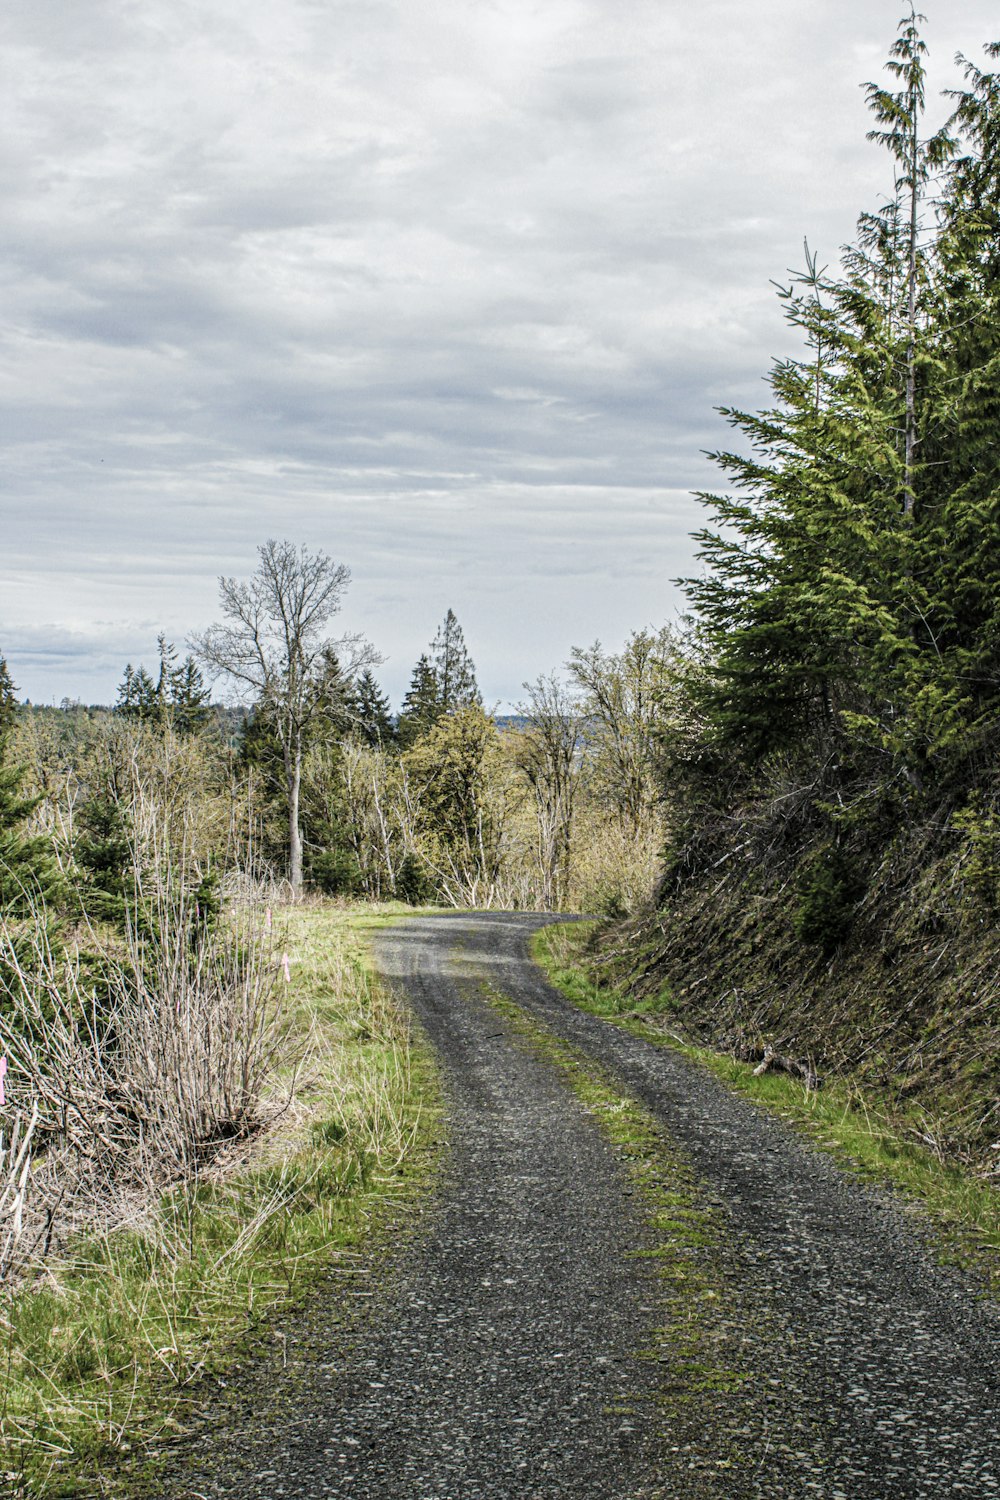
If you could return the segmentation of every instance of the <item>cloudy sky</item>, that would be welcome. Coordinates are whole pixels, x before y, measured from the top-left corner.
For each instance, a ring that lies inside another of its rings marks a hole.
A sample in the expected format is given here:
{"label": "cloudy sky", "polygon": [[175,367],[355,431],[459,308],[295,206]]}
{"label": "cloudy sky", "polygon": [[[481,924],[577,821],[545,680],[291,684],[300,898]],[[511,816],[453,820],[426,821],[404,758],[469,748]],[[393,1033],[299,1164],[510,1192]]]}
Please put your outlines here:
{"label": "cloudy sky", "polygon": [[[109,701],[127,659],[152,661],[159,629],[178,641],[216,617],[217,575],[252,572],[257,545],[272,534],[323,549],[353,569],[342,625],[366,631],[388,658],[380,674],[396,699],[447,607],[457,610],[489,701],[516,700],[520,684],[595,638],[617,645],[630,629],[673,617],[680,601],[671,579],[694,565],[688,532],[702,520],[690,491],[713,483],[703,452],[725,437],[716,404],[761,402],[769,358],[791,348],[769,282],[801,263],[802,237],[831,261],[862,208],[876,206],[892,178],[887,160],[867,142],[862,82],[878,74],[903,6],[896,0],[355,0],[4,0],[0,105],[0,486],[0,646],[23,693],[37,700]],[[928,0],[931,89],[953,84],[956,49],[974,55],[1000,28],[993,0]]]}

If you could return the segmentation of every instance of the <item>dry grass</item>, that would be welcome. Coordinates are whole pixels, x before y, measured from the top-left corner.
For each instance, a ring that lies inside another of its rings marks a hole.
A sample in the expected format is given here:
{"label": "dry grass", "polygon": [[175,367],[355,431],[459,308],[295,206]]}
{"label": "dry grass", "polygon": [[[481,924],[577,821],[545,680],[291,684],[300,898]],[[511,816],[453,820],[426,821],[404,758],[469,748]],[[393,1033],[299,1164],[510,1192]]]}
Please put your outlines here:
{"label": "dry grass", "polygon": [[[36,1243],[20,1282],[0,1292],[0,1359],[5,1367],[0,1412],[0,1489],[19,1496],[114,1495],[129,1464],[158,1451],[186,1421],[204,1375],[224,1368],[246,1341],[265,1337],[265,1321],[304,1293],[320,1267],[360,1245],[374,1200],[401,1192],[426,1117],[421,1101],[434,1092],[427,1061],[411,1047],[407,1021],[364,964],[364,942],[349,913],[318,905],[275,914],[272,968],[261,967],[269,998],[265,1021],[250,1027],[248,1072],[225,1066],[221,1038],[203,1027],[191,1044],[199,1068],[218,1058],[221,1077],[211,1093],[189,1086],[191,1074],[151,1020],[146,1053],[127,1108],[141,1105],[144,1143],[156,1114],[145,1100],[175,1097],[174,1114],[187,1121],[186,1135],[170,1135],[173,1185],[157,1195],[142,1191],[139,1171],[104,1194],[43,1259]],[[76,1127],[84,1152],[94,1150],[99,1120],[84,1099]],[[69,1090],[63,1074],[58,1088],[48,1077],[47,1112]],[[192,970],[211,993],[211,965]],[[172,1095],[167,1078],[189,1080]],[[243,1086],[249,1077],[260,1090],[251,1097]],[[186,978],[176,995],[191,998]],[[238,1127],[219,1135],[219,1121]]]}

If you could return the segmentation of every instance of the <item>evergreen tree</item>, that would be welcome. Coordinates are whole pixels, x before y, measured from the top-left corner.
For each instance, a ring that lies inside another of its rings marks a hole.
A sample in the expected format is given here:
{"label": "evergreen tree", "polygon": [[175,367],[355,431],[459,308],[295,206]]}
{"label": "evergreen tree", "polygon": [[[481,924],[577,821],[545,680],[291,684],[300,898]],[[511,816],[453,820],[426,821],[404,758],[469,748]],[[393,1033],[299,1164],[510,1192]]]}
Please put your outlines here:
{"label": "evergreen tree", "polygon": [[441,702],[437,676],[428,656],[424,652],[415,665],[398,720],[397,732],[400,745],[404,748],[411,746],[431,729],[444,712]]}
{"label": "evergreen tree", "polygon": [[140,722],[157,722],[160,711],[160,701],[156,684],[142,664],[137,670],[127,663],[113,711],[122,717]]}
{"label": "evergreen tree", "polygon": [[468,707],[481,707],[481,697],[477,686],[474,666],[465,644],[462,630],[453,611],[449,609],[428,653],[422,654],[415,666],[399,718],[397,732],[400,743],[404,749],[427,733],[443,717]]}
{"label": "evergreen tree", "polygon": [[918,302],[921,270],[920,219],[923,197],[931,172],[946,161],[954,146],[946,129],[925,141],[921,137],[921,123],[925,108],[925,58],[927,49],[919,30],[920,18],[912,7],[910,14],[902,19],[886,68],[902,87],[895,93],[873,83],[867,85],[867,101],[880,127],[869,132],[868,138],[886,147],[896,160],[898,171],[895,187],[897,195],[904,195],[896,222],[903,222],[905,238],[904,311],[905,342],[903,514],[907,523],[913,519],[916,502],[915,477],[918,438],[917,387]]}
{"label": "evergreen tree", "polygon": [[388,697],[382,691],[371,670],[366,668],[351,691],[348,704],[352,732],[364,743],[374,748],[387,748],[395,742],[396,732]]}
{"label": "evergreen tree", "polygon": [[211,716],[209,705],[210,695],[194,657],[189,655],[178,665],[176,648],[162,632],[157,639],[158,669],[155,681],[142,665],[137,669],[128,663],[118,690],[115,712],[122,717],[157,727],[171,727],[181,734],[194,733],[205,726]]}
{"label": "evergreen tree", "polygon": [[4,743],[16,719],[17,707],[16,688],[12,680],[6,660],[0,654],[0,746]]}
{"label": "evergreen tree", "polygon": [[176,648],[161,631],[157,638],[159,668],[155,690],[155,712],[152,716],[157,724],[162,726],[171,722],[172,717],[171,710],[177,673]]}
{"label": "evergreen tree", "polygon": [[62,882],[49,842],[44,836],[26,834],[25,825],[42,799],[24,795],[23,788],[25,769],[9,761],[10,736],[17,710],[16,689],[4,658],[0,655],[0,911],[16,915],[30,910],[32,901],[40,900],[50,905],[61,897]]}
{"label": "evergreen tree", "polygon": [[193,656],[188,655],[173,674],[170,687],[170,702],[174,725],[180,734],[193,734],[204,728],[211,719],[210,690],[205,686],[203,676]]}
{"label": "evergreen tree", "polygon": [[[787,317],[806,335],[806,357],[775,364],[769,379],[775,403],[763,413],[726,412],[748,441],[751,455],[717,454],[735,493],[711,499],[721,526],[700,535],[709,575],[689,582],[712,660],[702,697],[715,738],[739,747],[749,766],[776,747],[844,766],[874,752],[915,791],[962,775],[963,762],[995,740],[1000,692],[1000,465],[995,438],[1000,403],[1000,80],[968,63],[949,128],[924,141],[920,124],[924,106],[923,45],[913,13],[905,17],[888,65],[901,91],[868,90],[879,128],[872,133],[895,157],[897,199],[878,214],[863,215],[838,277],[829,277],[809,258],[805,274],[782,292]],[[922,195],[938,173],[938,220],[931,235],[921,225]]]}
{"label": "evergreen tree", "polygon": [[329,646],[322,652],[312,687],[315,703],[316,731],[313,742],[320,743],[341,738],[348,730],[351,720],[351,710],[352,686],[344,675],[336,651]]}
{"label": "evergreen tree", "polygon": [[939,450],[942,393],[952,387],[952,372],[943,367],[935,314],[936,250],[919,245],[921,195],[931,172],[944,164],[952,148],[946,132],[922,142],[923,46],[912,14],[904,19],[888,67],[903,86],[897,95],[869,86],[869,101],[881,128],[872,134],[897,158],[899,202],[860,221],[857,244],[846,252],[840,277],[828,277],[808,256],[806,272],[782,292],[787,318],[806,335],[807,357],[777,363],[769,376],[775,404],[762,413],[725,412],[750,443],[751,456],[716,454],[737,494],[711,498],[723,527],[699,535],[710,575],[689,583],[715,661],[708,679],[707,708],[718,733],[760,756],[772,748],[850,742],[887,755],[911,784],[918,785],[929,764],[956,742],[968,692],[941,650],[939,544],[928,545],[952,461]]}
{"label": "evergreen tree", "polygon": [[130,907],[134,908],[136,884],[133,844],[129,825],[119,801],[103,786],[82,804],[76,819],[76,835],[73,848],[74,858],[82,877],[81,899],[84,909],[92,917],[124,927]]}
{"label": "evergreen tree", "polygon": [[477,685],[474,666],[465,644],[463,632],[453,611],[449,608],[431,647],[433,668],[436,678],[441,714],[449,714],[466,707],[481,706],[481,697]]}

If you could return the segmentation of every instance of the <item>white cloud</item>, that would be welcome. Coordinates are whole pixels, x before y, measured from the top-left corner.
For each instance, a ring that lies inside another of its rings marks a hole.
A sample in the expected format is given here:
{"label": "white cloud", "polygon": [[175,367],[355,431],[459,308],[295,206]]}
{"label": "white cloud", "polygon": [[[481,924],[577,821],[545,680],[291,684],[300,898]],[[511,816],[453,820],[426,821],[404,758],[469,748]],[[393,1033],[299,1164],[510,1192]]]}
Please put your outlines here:
{"label": "white cloud", "polygon": [[[863,141],[867,120],[859,84],[878,70],[898,19],[888,0],[805,7],[796,0],[633,0],[480,0],[186,0],[8,0],[0,28],[10,86],[0,98],[0,398],[5,485],[0,644],[33,696],[108,696],[144,630],[182,634],[213,616],[216,574],[252,568],[255,545],[272,533],[326,547],[355,569],[350,608],[392,656],[385,677],[396,694],[446,606],[456,607],[475,645],[487,696],[504,694],[596,633],[612,640],[674,608],[668,577],[690,566],[689,529],[702,518],[685,491],[710,481],[700,452],[724,436],[713,404],[758,401],[769,355],[790,347],[768,282],[799,258],[804,233],[828,260],[888,182],[887,164]],[[951,52],[976,49],[994,29],[989,0],[966,0],[931,20],[932,84],[952,82]]]}

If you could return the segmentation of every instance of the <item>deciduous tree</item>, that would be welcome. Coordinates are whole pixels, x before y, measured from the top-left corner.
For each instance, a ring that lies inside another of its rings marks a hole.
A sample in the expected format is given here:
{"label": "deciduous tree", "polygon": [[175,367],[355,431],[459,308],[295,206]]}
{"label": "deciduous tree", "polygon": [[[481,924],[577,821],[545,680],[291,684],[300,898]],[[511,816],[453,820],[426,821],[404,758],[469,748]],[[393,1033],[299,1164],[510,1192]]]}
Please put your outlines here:
{"label": "deciduous tree", "polygon": [[259,565],[249,581],[220,577],[220,600],[227,623],[217,624],[191,640],[196,654],[209,670],[228,676],[242,693],[264,707],[281,748],[288,829],[288,872],[293,893],[300,893],[303,881],[303,854],[300,803],[303,758],[312,734],[328,712],[331,653],[348,677],[375,659],[373,650],[358,634],[332,639],[326,633],[330,621],[339,611],[351,577],[348,569],[322,552],[271,539],[258,549]]}

